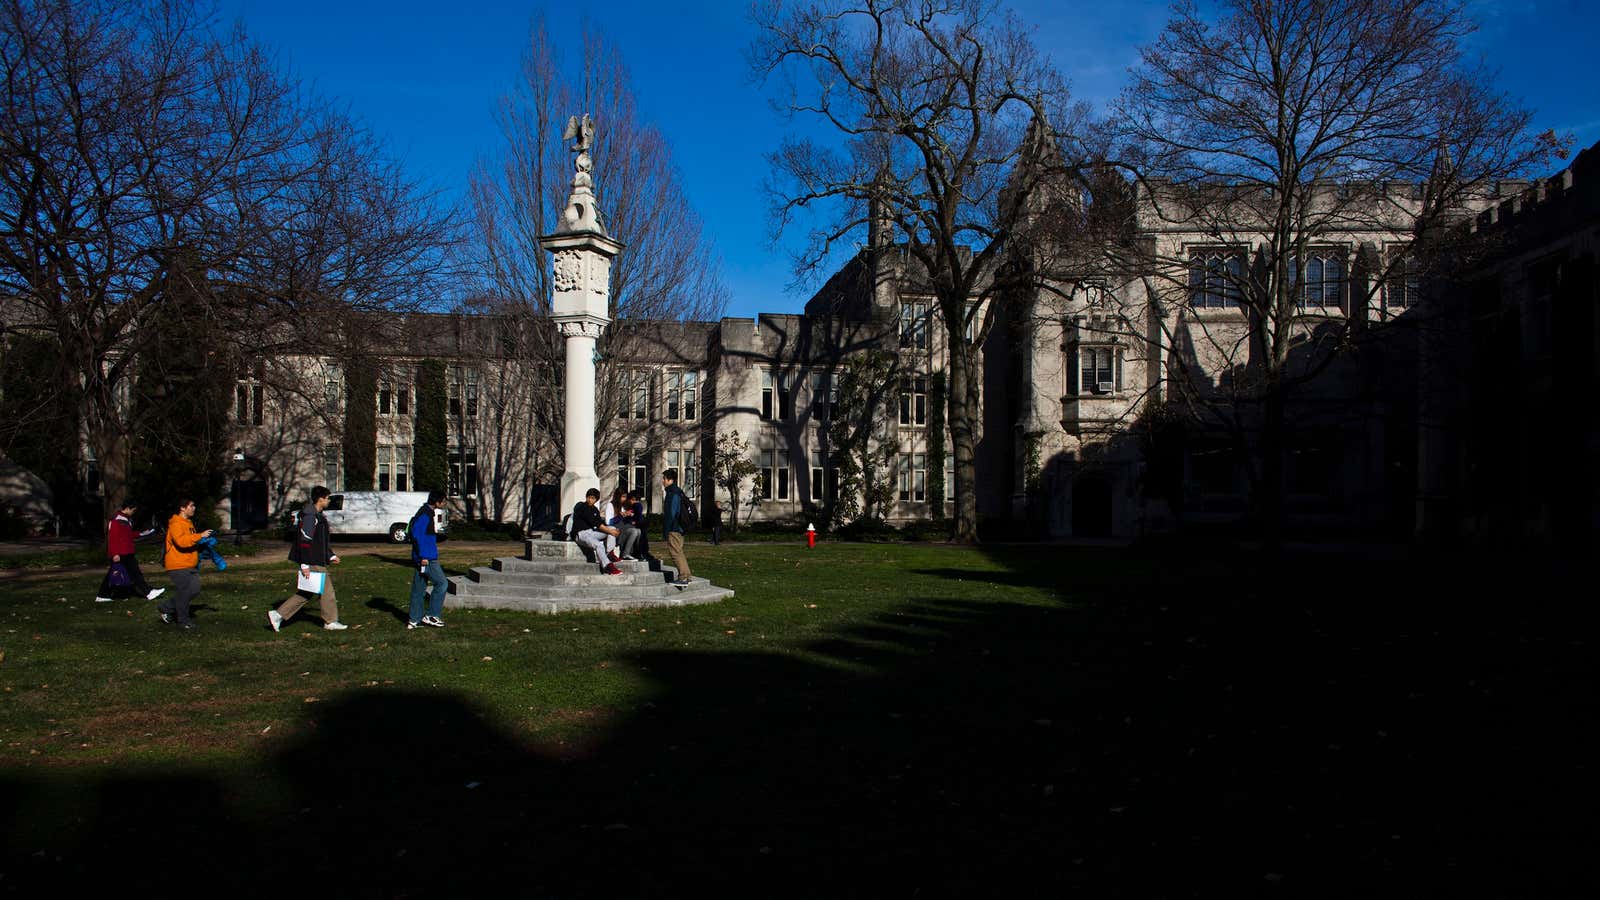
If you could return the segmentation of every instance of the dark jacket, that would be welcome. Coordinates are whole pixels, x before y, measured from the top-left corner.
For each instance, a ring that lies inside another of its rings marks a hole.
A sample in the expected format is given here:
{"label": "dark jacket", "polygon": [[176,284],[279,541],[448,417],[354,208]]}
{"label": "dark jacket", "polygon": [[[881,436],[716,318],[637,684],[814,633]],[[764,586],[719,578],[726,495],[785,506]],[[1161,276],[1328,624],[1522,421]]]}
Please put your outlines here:
{"label": "dark jacket", "polygon": [[717,528],[722,526],[722,510],[714,502],[711,507],[707,512],[705,525],[709,528]]}
{"label": "dark jacket", "polygon": [[688,502],[687,497],[676,483],[666,489],[664,509],[664,534],[669,534],[674,532],[683,533],[685,530],[679,521],[679,514],[683,504]]}
{"label": "dark jacket", "polygon": [[438,555],[435,517],[433,507],[425,503],[414,515],[409,527],[412,546],[412,557],[414,562],[422,560],[438,561]]}
{"label": "dark jacket", "polygon": [[307,503],[300,514],[300,521],[290,548],[289,559],[300,564],[316,566],[327,566],[332,555],[330,530],[326,520],[313,503]]}
{"label": "dark jacket", "polygon": [[584,501],[580,501],[574,508],[572,515],[572,531],[573,535],[589,530],[600,528],[603,523],[599,509]]}

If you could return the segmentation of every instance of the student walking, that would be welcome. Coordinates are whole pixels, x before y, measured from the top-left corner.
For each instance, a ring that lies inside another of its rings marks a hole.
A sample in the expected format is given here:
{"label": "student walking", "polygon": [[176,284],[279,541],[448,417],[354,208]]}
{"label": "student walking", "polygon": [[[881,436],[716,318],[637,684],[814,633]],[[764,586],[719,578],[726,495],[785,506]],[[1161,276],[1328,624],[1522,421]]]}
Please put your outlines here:
{"label": "student walking", "polygon": [[165,539],[164,568],[174,584],[174,595],[163,601],[157,608],[162,621],[189,630],[195,627],[191,619],[191,603],[201,590],[199,571],[199,544],[202,539],[212,536],[213,529],[197,534],[191,521],[196,509],[195,500],[188,498],[181,498],[176,512],[168,522]]}
{"label": "student walking", "polygon": [[685,519],[692,516],[689,499],[677,485],[678,469],[670,468],[663,472],[663,482],[665,487],[664,524],[665,537],[678,577],[671,583],[681,588],[689,585],[692,574],[684,552]]}
{"label": "student walking", "polygon": [[[299,574],[303,577],[313,573],[323,574],[320,607],[324,621],[323,629],[334,631],[343,630],[349,627],[339,621],[336,596],[328,566],[339,563],[339,557],[331,551],[330,530],[323,512],[329,502],[330,492],[326,487],[318,485],[312,489],[310,500],[302,509],[295,539],[290,548],[289,560],[299,563]],[[275,609],[267,613],[270,628],[278,632],[283,622],[294,616],[307,602],[309,593],[297,590]]]}
{"label": "student walking", "polygon": [[[107,552],[111,564],[96,596],[96,602],[110,602],[115,599],[123,599],[131,595],[138,595],[152,601],[165,592],[165,588],[153,588],[147,583],[135,554],[137,540],[153,533],[153,528],[137,534],[131,520],[137,508],[136,504],[124,501],[107,527]],[[125,583],[118,585],[112,584],[112,568],[119,565],[125,570],[127,578]]]}
{"label": "student walking", "polygon": [[[445,627],[440,616],[447,589],[447,579],[438,558],[438,552],[435,511],[445,503],[445,495],[441,490],[429,491],[427,502],[416,512],[409,526],[413,561],[418,569],[412,580],[407,630],[423,627]],[[424,598],[431,599],[431,613],[424,614]],[[431,598],[427,596],[430,584],[432,588]]]}

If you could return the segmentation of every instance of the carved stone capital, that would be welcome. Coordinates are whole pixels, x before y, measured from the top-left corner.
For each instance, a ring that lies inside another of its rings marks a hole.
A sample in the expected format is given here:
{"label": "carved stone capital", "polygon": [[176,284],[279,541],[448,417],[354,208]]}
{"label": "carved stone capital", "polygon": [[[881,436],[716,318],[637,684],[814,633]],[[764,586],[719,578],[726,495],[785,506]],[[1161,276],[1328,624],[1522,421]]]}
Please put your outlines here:
{"label": "carved stone capital", "polygon": [[578,320],[557,321],[559,334],[565,338],[580,337],[586,337],[598,340],[602,335],[605,327],[604,323],[592,320],[582,319]]}

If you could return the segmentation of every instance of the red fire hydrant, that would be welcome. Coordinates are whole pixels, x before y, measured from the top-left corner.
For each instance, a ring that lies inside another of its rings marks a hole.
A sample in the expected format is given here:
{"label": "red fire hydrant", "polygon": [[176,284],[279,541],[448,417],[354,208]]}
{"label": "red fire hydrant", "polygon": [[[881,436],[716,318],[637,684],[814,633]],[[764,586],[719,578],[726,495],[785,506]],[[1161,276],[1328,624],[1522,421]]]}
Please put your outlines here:
{"label": "red fire hydrant", "polygon": [[813,523],[808,523],[808,527],[806,532],[807,536],[807,543],[808,549],[814,549],[816,542],[816,531]]}

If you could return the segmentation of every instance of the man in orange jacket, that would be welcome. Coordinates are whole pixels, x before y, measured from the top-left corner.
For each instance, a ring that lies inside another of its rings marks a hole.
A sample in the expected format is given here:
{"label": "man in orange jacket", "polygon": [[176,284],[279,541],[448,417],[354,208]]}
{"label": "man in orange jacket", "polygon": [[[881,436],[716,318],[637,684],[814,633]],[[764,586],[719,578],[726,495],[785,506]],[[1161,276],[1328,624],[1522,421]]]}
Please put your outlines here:
{"label": "man in orange jacket", "polygon": [[198,549],[200,540],[213,535],[213,529],[197,534],[191,521],[197,505],[193,499],[184,498],[179,500],[177,513],[169,520],[165,541],[164,567],[176,588],[173,596],[162,601],[158,608],[163,623],[175,623],[186,630],[195,628],[190,616],[191,601],[200,593],[199,562]]}

